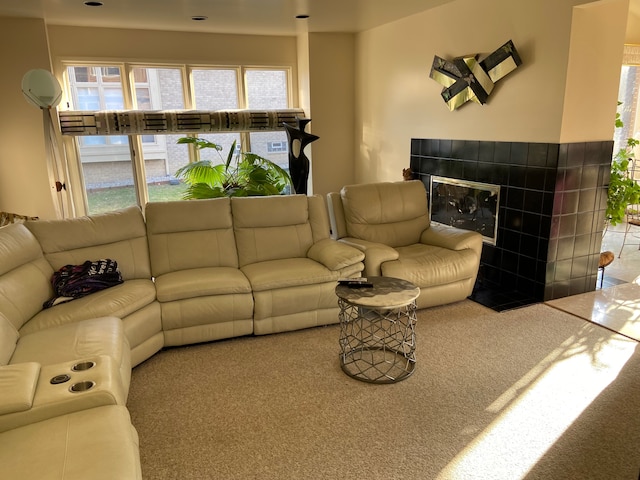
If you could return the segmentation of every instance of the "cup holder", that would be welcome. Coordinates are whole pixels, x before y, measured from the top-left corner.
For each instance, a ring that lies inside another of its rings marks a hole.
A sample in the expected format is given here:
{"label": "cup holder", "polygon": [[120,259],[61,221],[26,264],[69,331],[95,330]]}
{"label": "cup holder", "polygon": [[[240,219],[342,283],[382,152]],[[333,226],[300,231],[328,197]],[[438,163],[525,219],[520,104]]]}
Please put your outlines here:
{"label": "cup holder", "polygon": [[76,393],[88,391],[89,390],[95,386],[95,382],[91,381],[83,381],[72,385],[69,389],[72,393]]}
{"label": "cup holder", "polygon": [[50,383],[53,385],[61,384],[66,382],[70,380],[71,377],[67,374],[61,374],[55,376],[51,378]]}
{"label": "cup holder", "polygon": [[88,370],[95,366],[95,362],[91,361],[83,361],[85,362],[80,362],[73,365],[71,369],[72,371],[76,372]]}

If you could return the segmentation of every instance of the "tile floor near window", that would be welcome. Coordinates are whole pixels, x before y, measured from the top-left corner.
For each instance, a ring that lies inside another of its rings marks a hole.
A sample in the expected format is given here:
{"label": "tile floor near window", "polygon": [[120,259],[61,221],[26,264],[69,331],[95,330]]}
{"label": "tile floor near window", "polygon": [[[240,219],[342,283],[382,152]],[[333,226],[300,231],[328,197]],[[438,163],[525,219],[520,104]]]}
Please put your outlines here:
{"label": "tile floor near window", "polygon": [[598,287],[595,291],[548,301],[547,304],[554,307],[598,324],[640,342],[640,227],[631,227],[623,247],[625,224],[614,227],[610,227],[603,238],[602,251],[613,251],[616,259],[605,269],[602,289],[598,278]]}
{"label": "tile floor near window", "polygon": [[622,245],[626,224],[621,224],[614,227],[609,227],[603,239],[601,251],[612,251],[615,255],[615,260],[605,270],[604,281],[603,288],[625,282],[632,282],[640,276],[640,227],[635,226],[631,226],[627,235],[624,247]]}

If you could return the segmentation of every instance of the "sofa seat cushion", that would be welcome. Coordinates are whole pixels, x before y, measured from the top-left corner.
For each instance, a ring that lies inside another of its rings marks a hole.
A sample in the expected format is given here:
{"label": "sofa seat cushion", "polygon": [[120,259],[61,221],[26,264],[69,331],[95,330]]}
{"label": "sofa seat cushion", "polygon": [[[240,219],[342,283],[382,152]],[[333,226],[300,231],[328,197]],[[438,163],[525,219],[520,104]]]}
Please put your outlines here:
{"label": "sofa seat cushion", "polygon": [[27,362],[36,362],[42,365],[51,365],[74,360],[90,359],[100,355],[106,355],[112,358],[119,367],[125,392],[128,392],[131,374],[130,347],[125,335],[122,321],[115,317],[101,317],[82,321],[35,332],[21,336],[11,360],[12,364]]}
{"label": "sofa seat cushion", "polygon": [[134,279],[126,281],[122,284],[94,293],[84,297],[43,310],[36,315],[19,330],[21,335],[82,320],[106,316],[111,316],[123,318],[153,302],[156,297],[156,290],[153,281],[144,279]]}
{"label": "sofa seat cushion", "polygon": [[469,249],[457,251],[431,245],[416,244],[408,246],[395,248],[399,253],[399,259],[392,261],[384,262],[381,266],[381,275],[405,279],[422,288],[447,284],[474,277],[477,272],[477,256],[473,250]]}
{"label": "sofa seat cushion", "polygon": [[288,258],[290,259],[273,260],[255,263],[247,265],[241,268],[242,272],[247,276],[255,292],[298,286],[318,284],[337,281],[340,273],[332,271],[315,261],[307,258]]}
{"label": "sofa seat cushion", "polygon": [[78,322],[31,333],[21,336],[16,347],[11,363],[37,362],[43,365],[56,364],[76,359],[80,359],[98,355],[106,355],[110,356],[119,363],[122,358],[125,339],[121,320],[115,317],[103,317]]}
{"label": "sofa seat cushion", "polygon": [[156,278],[157,297],[160,302],[167,302],[198,297],[218,295],[251,293],[251,286],[246,276],[238,268],[224,267],[209,267],[203,268],[190,269],[167,273]]}
{"label": "sofa seat cushion", "polygon": [[0,478],[9,479],[68,480],[90,479],[95,480],[137,480],[142,478],[139,455],[138,436],[131,423],[130,417],[126,407],[113,405],[93,408],[57,417],[4,432],[0,436]]}

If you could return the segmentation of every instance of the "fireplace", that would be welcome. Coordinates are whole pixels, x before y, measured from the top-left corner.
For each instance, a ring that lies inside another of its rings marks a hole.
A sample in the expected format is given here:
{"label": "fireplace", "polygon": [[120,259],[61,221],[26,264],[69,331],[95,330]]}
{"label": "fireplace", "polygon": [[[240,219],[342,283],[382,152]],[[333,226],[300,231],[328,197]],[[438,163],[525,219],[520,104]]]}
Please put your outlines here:
{"label": "fireplace", "polygon": [[411,139],[410,166],[417,178],[422,181],[429,193],[433,178],[445,178],[500,186],[494,242],[487,241],[483,244],[481,264],[473,299],[496,310],[501,310],[594,290],[597,282],[599,257],[604,224],[613,141],[566,143],[507,142],[441,139]]}
{"label": "fireplace", "polygon": [[494,245],[496,244],[500,193],[500,186],[491,184],[431,175],[429,194],[429,209],[431,221],[434,222],[481,233],[485,242]]}

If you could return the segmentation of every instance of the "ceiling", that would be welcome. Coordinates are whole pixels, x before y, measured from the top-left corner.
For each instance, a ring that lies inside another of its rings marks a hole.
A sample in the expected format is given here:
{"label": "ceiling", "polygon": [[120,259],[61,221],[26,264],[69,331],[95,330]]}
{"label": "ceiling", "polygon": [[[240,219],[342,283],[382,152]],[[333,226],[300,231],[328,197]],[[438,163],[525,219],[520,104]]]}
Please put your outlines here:
{"label": "ceiling", "polygon": [[[0,16],[43,18],[47,24],[185,31],[269,35],[294,35],[301,32],[359,32],[415,14],[453,0],[100,0],[104,5],[95,7],[85,6],[85,0],[0,0]],[[205,21],[193,21],[192,16],[207,16]],[[300,14],[310,15],[308,19],[295,19]]]}

